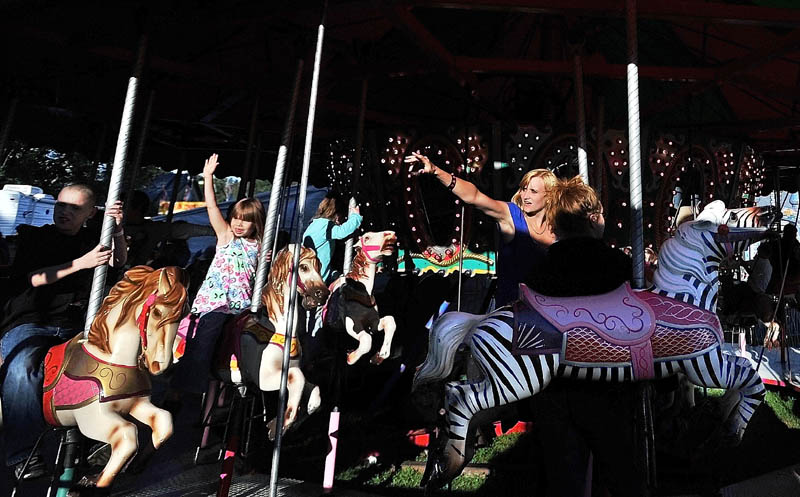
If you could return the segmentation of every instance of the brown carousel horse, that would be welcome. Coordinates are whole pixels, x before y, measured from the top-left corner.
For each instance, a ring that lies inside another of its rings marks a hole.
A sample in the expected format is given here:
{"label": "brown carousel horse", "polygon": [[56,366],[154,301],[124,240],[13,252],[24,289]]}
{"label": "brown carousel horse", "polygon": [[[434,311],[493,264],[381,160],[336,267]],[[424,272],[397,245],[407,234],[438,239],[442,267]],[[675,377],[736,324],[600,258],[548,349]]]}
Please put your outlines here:
{"label": "brown carousel horse", "polygon": [[[259,314],[243,313],[227,327],[216,361],[215,372],[226,382],[255,384],[261,391],[276,391],[280,386],[283,352],[286,342],[286,332],[288,324],[288,308],[292,277],[297,279],[297,301],[305,309],[314,310],[325,302],[329,293],[320,274],[320,263],[313,249],[301,247],[297,276],[293,274],[293,244],[278,252],[271,266],[267,284],[262,295],[263,310]],[[284,431],[292,426],[300,412],[311,415],[321,404],[320,389],[308,382],[300,368],[300,349],[297,333],[293,333],[290,343],[290,359],[287,384],[288,392],[287,408],[284,414]],[[294,321],[295,328],[306,313],[301,312],[300,305],[294,305]],[[275,419],[269,423],[269,437],[274,437]]]}
{"label": "brown carousel horse", "polygon": [[136,425],[123,417],[129,415],[152,429],[152,445],[157,449],[172,434],[173,426],[170,413],[153,405],[150,400],[151,384],[150,375],[158,375],[168,368],[172,360],[172,347],[179,321],[186,311],[187,283],[183,270],[174,266],[156,270],[146,266],[138,266],[127,271],[123,279],[113,287],[92,323],[87,340],[80,334],[63,344],[50,348],[44,360],[43,413],[45,420],[53,426],[76,426],[85,437],[111,444],[112,453],[102,472],[87,482],[98,487],[108,487],[138,449]]}

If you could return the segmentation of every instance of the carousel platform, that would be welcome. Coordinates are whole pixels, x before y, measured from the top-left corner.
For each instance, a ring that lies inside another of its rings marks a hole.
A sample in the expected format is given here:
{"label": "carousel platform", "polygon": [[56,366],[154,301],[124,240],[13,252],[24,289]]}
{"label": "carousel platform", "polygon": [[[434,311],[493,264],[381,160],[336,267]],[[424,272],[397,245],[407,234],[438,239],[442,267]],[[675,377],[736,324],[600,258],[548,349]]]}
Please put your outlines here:
{"label": "carousel platform", "polygon": [[759,357],[763,354],[759,368],[759,373],[765,384],[780,387],[789,388],[800,393],[800,347],[787,347],[785,358],[782,362],[780,348],[767,349],[759,346],[746,345],[744,356],[740,353],[738,345],[727,343],[723,346],[724,352],[733,355],[747,357],[754,365],[758,364]]}

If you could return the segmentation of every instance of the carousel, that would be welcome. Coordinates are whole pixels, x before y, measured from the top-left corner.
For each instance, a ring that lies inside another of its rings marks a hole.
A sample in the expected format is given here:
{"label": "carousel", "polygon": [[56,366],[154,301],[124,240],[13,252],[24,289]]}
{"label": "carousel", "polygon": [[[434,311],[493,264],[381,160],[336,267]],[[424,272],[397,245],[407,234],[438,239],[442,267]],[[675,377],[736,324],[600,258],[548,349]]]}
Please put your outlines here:
{"label": "carousel", "polygon": [[[203,159],[219,152],[223,165],[213,174],[241,177],[222,214],[245,196],[264,205],[264,235],[258,238],[249,304],[226,320],[207,366],[208,387],[203,395],[173,402],[169,388],[178,362],[192,358],[194,335],[185,324],[208,264],[151,261],[116,272],[103,263],[94,268],[83,327],[64,343],[22,343],[35,365],[7,356],[0,374],[34,368],[30,388],[41,402],[42,430],[24,462],[3,471],[2,494],[15,496],[498,495],[628,495],[617,466],[633,462],[626,480],[642,479],[634,495],[798,495],[800,462],[791,445],[800,438],[800,327],[800,253],[794,108],[797,89],[774,82],[800,77],[800,9],[771,2],[681,1],[555,2],[548,0],[464,2],[305,2],[265,6],[251,3],[150,6],[138,4],[0,7],[11,40],[11,77],[0,79],[0,175],[53,187],[90,182],[107,210],[147,186],[152,164],[174,172],[165,193],[165,243],[189,220],[214,225],[206,206],[179,214]],[[525,216],[544,216],[521,200],[533,186],[532,170],[556,182],[577,177],[597,195],[604,246],[630,263],[630,277],[612,289],[555,296],[542,290],[509,246],[522,236],[542,261],[557,236],[549,219],[526,225]],[[308,231],[330,197],[350,209],[329,226],[330,255],[316,252]],[[111,248],[115,219],[104,215],[98,244]],[[68,160],[95,153],[88,182]],[[44,158],[64,166],[48,177],[32,158]],[[7,416],[22,401],[3,390],[2,413]],[[350,234],[335,235],[349,215],[361,222]],[[512,278],[515,298],[506,303],[497,291]],[[13,257],[0,270],[0,283],[14,271]],[[45,474],[26,477],[41,460]],[[508,221],[519,210],[524,229]],[[579,415],[597,409],[594,421]]]}

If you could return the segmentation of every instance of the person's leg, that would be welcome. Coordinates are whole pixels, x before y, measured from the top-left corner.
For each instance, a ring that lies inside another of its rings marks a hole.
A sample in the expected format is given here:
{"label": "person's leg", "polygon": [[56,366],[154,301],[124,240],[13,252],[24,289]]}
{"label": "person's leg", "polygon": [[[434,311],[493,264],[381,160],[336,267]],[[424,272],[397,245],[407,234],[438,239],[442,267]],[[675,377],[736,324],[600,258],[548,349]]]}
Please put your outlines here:
{"label": "person's leg", "polygon": [[187,341],[185,354],[176,367],[176,370],[171,382],[171,387],[187,392],[202,394],[206,389],[214,351],[217,340],[224,327],[226,319],[232,315],[218,312],[210,312],[200,317],[193,337]]}
{"label": "person's leg", "polygon": [[530,403],[535,419],[533,425],[534,433],[546,454],[542,457],[545,474],[545,494],[549,497],[581,497],[585,496],[586,478],[586,470],[588,466],[589,451],[585,441],[573,423],[569,414],[566,387],[559,385],[536,395]]}
{"label": "person's leg", "polygon": [[30,325],[23,325],[10,330],[0,341],[0,347],[3,353],[5,374],[0,387],[0,395],[2,396],[3,424],[7,465],[12,466],[25,462],[40,434],[48,428],[42,413],[41,389],[43,381],[43,360],[48,348],[58,342],[63,341],[65,336],[71,336],[73,332],[55,327],[45,327]]}

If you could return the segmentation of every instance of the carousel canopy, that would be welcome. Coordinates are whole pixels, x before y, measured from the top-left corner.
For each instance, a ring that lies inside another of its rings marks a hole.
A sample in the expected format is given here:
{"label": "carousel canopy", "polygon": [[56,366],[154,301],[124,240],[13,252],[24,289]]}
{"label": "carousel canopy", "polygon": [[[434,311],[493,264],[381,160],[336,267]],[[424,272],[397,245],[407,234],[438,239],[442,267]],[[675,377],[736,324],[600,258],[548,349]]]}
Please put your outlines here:
{"label": "carousel canopy", "polygon": [[[112,157],[124,95],[142,34],[147,34],[147,59],[137,116],[140,121],[148,99],[153,98],[153,116],[145,150],[145,163],[200,170],[203,158],[213,151],[222,153],[222,174],[238,174],[244,159],[252,113],[258,100],[257,125],[261,149],[273,159],[261,161],[258,177],[268,178],[289,104],[290,90],[298,58],[306,64],[296,125],[304,128],[315,39],[322,12],[323,1],[292,0],[219,2],[190,0],[185,2],[6,1],[0,3],[4,58],[0,81],[0,117],[17,102],[10,138],[103,158]],[[445,1],[331,0],[328,7],[315,136],[318,140],[355,133],[362,81],[368,79],[367,126],[390,128],[484,121],[575,128],[574,56],[581,55],[588,121],[591,126],[602,98],[605,126],[625,129],[625,0],[451,0]],[[795,184],[800,153],[795,137],[800,123],[795,104],[800,95],[800,6],[790,0],[672,0],[639,0],[639,53],[643,126],[692,134],[696,131],[748,142],[765,159],[768,171],[780,170],[784,184]]]}

